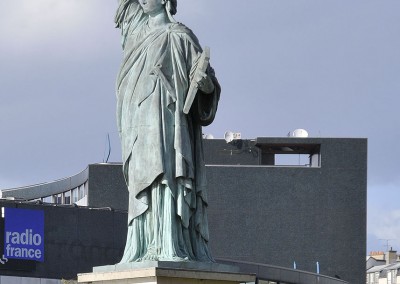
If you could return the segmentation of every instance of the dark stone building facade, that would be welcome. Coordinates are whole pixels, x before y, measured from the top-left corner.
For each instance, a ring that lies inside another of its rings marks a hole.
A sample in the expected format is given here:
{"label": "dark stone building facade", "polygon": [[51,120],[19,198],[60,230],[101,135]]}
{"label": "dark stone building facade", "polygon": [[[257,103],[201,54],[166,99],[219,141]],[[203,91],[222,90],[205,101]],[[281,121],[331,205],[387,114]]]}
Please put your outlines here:
{"label": "dark stone building facade", "polygon": [[[320,274],[339,277],[352,283],[365,283],[367,164],[367,139],[301,138],[260,138],[245,145],[241,144],[235,149],[230,145],[226,145],[221,155],[213,155],[208,153],[218,153],[223,146],[220,141],[211,141],[207,148],[208,171],[210,207],[209,212],[212,252],[217,257],[292,267],[295,261],[298,269],[316,272],[316,262],[320,263]],[[273,166],[274,159],[281,155],[294,155],[295,159],[300,155],[306,155],[309,159],[307,165]],[[238,165],[238,156],[244,156],[245,163]],[[253,154],[259,148],[258,155]]]}
{"label": "dark stone building facade", "polygon": [[[232,260],[274,265],[291,268],[296,261],[297,269],[315,272],[318,261],[321,274],[340,278],[352,283],[365,283],[366,214],[367,140],[350,138],[258,138],[254,140],[237,140],[227,143],[223,140],[204,140],[205,158],[207,165],[209,208],[210,244],[214,257]],[[36,204],[14,201],[1,201],[0,206],[11,206],[35,208],[45,210],[45,263],[35,263],[34,269],[17,272],[22,276],[56,278],[73,278],[77,272],[89,272],[92,266],[116,263],[121,256],[125,240],[126,226],[127,192],[119,164],[95,164],[73,177],[51,183],[2,191],[2,198],[11,197],[32,200],[43,199]],[[82,189],[86,207],[62,204],[54,205],[46,203],[51,196],[56,203],[73,203],[74,190]],[[15,269],[6,269],[0,270],[3,275],[13,275]]]}

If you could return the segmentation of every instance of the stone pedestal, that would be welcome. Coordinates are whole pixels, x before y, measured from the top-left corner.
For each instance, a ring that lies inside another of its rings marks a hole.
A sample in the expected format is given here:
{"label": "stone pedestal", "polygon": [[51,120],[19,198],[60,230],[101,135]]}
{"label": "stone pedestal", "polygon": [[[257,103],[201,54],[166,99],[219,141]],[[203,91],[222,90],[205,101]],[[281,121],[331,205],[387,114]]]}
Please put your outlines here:
{"label": "stone pedestal", "polygon": [[231,266],[214,264],[200,263],[185,263],[150,262],[146,263],[138,263],[99,267],[95,268],[93,273],[78,274],[78,283],[85,284],[134,284],[138,283],[145,284],[232,284],[246,283],[255,282],[255,275],[247,274],[242,274],[238,272],[232,272],[237,268]]}

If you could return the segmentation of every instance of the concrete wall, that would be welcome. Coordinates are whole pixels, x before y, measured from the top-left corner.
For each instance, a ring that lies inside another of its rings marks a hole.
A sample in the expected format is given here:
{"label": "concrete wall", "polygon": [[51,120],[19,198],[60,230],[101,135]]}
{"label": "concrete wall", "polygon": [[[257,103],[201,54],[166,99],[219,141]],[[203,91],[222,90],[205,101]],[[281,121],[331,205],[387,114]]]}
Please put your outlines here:
{"label": "concrete wall", "polygon": [[0,284],[62,284],[61,280],[54,279],[34,278],[17,277],[11,276],[0,276]]}
{"label": "concrete wall", "polygon": [[[285,167],[263,166],[209,166],[207,171],[209,188],[209,216],[211,247],[214,257],[225,258],[270,264],[292,268],[295,260],[298,269],[316,272],[316,262],[320,262],[320,273],[333,277],[337,275],[351,283],[365,283],[366,215],[367,139],[308,139],[308,143],[321,143],[321,167]],[[269,143],[284,143],[288,139],[267,139]]]}
{"label": "concrete wall", "polygon": [[98,210],[94,209],[56,206],[50,206],[23,204],[2,201],[0,207],[14,207],[30,209],[44,210],[45,224],[45,261],[33,263],[33,269],[18,271],[13,269],[5,270],[0,270],[0,274],[5,275],[17,275],[23,277],[49,278],[60,279],[71,279],[76,278],[77,273],[90,272],[93,266],[118,263],[122,255],[125,242],[127,226],[127,217],[125,212],[112,211],[108,210]]}
{"label": "concrete wall", "polygon": [[[207,165],[209,203],[210,244],[214,257],[277,265],[291,268],[295,260],[299,270],[316,271],[316,262],[320,262],[320,273],[333,277],[338,276],[352,283],[365,283],[366,215],[367,139],[297,138],[260,138],[255,140],[234,141],[228,145],[224,140],[205,140],[205,158]],[[92,266],[115,263],[121,257],[126,235],[126,213],[110,211],[46,206],[46,250],[49,254],[46,259],[48,267],[37,263],[37,278],[43,274],[71,277],[73,273],[89,271]],[[89,166],[89,206],[94,207],[108,207],[127,210],[127,192],[122,175],[121,165],[99,164]],[[303,145],[307,149],[307,144],[318,145],[322,164],[317,167],[288,167],[264,166],[262,157],[270,146],[286,146],[293,144]]]}
{"label": "concrete wall", "polygon": [[255,140],[235,140],[230,143],[226,143],[225,140],[219,139],[213,139],[211,140],[203,140],[204,144],[204,157],[206,164],[211,165],[259,165],[259,161],[261,154],[260,148],[256,147],[255,144],[256,144]]}
{"label": "concrete wall", "polygon": [[128,204],[127,205],[128,196],[128,192],[125,181],[123,176],[121,164],[93,164],[89,166],[89,181],[88,203],[90,207],[110,207],[119,210],[127,210]]}

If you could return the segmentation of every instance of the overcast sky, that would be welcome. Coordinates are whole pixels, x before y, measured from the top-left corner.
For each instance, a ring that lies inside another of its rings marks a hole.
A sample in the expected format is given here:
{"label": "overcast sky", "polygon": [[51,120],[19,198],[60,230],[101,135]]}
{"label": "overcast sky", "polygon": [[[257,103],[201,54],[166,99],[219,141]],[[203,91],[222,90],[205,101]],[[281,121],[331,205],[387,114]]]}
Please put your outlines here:
{"label": "overcast sky", "polygon": [[[199,38],[201,43],[211,47],[211,61],[223,89],[218,115],[215,122],[203,131],[221,139],[227,130],[242,132],[243,139],[267,136],[285,136],[288,132],[297,128],[305,128],[313,137],[347,137],[368,138],[368,250],[383,250],[385,242],[378,239],[389,239],[394,249],[400,250],[400,131],[400,17],[400,0],[245,0],[179,0],[177,20],[189,26]],[[121,59],[119,31],[114,28],[113,20],[117,0],[1,0],[0,6],[0,189],[45,182],[77,174],[89,164],[103,161],[107,133],[111,135],[112,150],[110,161],[120,161],[120,147],[116,129],[114,83]]]}

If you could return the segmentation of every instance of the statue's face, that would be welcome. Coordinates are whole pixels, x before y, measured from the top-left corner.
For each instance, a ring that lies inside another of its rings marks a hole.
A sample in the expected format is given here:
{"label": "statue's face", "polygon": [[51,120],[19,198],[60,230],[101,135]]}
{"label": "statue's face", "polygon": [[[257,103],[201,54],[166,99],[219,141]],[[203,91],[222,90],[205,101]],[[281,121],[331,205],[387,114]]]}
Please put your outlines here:
{"label": "statue's face", "polygon": [[156,14],[161,11],[164,7],[165,0],[139,0],[139,2],[145,14]]}

